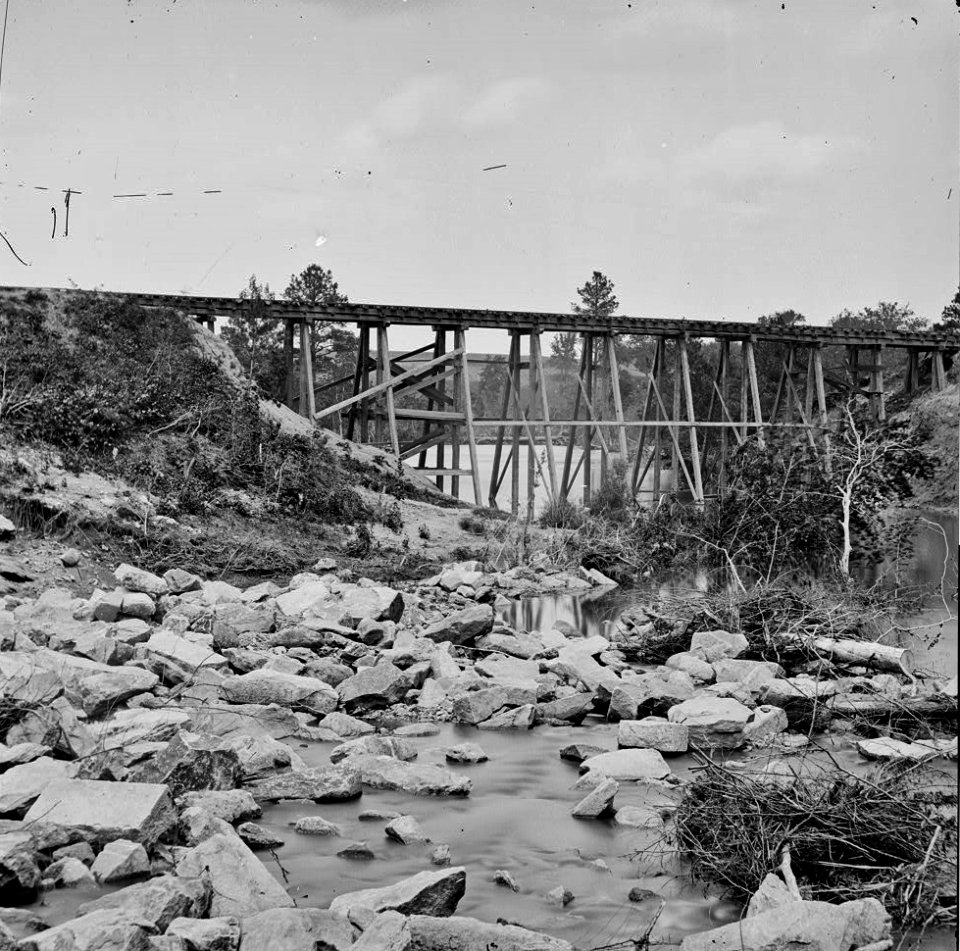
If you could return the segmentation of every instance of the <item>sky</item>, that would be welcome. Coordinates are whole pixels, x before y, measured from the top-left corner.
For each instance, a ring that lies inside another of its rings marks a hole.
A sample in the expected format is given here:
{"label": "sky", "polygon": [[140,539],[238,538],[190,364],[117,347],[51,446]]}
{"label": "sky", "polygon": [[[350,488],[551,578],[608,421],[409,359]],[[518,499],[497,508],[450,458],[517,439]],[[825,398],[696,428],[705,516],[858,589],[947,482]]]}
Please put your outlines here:
{"label": "sky", "polygon": [[[0,245],[0,283],[234,296],[253,273],[280,293],[292,274],[315,262],[331,270],[350,300],[380,303],[565,312],[594,269],[614,280],[622,314],[745,321],[793,307],[814,323],[884,300],[900,301],[934,321],[958,286],[958,29],[960,18],[949,0],[907,2],[700,0],[281,0],[10,0],[0,88],[0,228],[29,268]],[[70,198],[69,236],[64,237],[66,187],[83,192]],[[503,350],[488,334],[472,345]]]}

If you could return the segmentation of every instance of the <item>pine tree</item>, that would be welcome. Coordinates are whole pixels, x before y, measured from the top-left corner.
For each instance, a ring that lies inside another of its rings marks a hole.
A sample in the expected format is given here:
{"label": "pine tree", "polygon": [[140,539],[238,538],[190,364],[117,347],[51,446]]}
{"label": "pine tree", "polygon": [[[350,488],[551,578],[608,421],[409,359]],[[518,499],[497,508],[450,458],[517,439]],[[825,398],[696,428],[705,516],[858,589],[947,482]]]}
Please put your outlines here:
{"label": "pine tree", "polygon": [[576,290],[581,303],[572,302],[573,313],[603,318],[608,317],[615,313],[619,306],[619,302],[614,293],[614,282],[599,271],[594,271],[590,280]]}

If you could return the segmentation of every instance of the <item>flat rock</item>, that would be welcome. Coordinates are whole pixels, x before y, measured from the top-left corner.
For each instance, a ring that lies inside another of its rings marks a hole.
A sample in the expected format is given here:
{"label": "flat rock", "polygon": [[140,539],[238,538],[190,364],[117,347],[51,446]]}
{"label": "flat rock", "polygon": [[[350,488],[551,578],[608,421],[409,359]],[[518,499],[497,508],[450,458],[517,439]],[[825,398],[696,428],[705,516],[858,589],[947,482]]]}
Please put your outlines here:
{"label": "flat rock", "polygon": [[240,943],[240,921],[234,917],[227,916],[207,919],[179,918],[173,920],[164,934],[170,938],[177,938],[185,944],[187,951],[237,951]]}
{"label": "flat rock", "polygon": [[45,827],[59,827],[77,831],[88,841],[103,844],[119,839],[125,839],[151,846],[176,824],[176,811],[166,786],[140,783],[118,783],[90,780],[67,779],[50,782],[25,816],[25,822],[42,822]]}
{"label": "flat rock", "polygon": [[561,748],[559,754],[561,759],[573,762],[578,763],[595,756],[611,751],[607,748],[589,744],[575,743]]}
{"label": "flat rock", "polygon": [[411,947],[412,939],[406,917],[397,912],[387,911],[378,914],[367,924],[361,936],[352,947],[352,951],[408,951]]}
{"label": "flat rock", "polygon": [[890,918],[879,901],[867,898],[836,905],[817,901],[803,901],[779,906],[767,911],[700,934],[686,936],[681,943],[681,951],[782,951],[789,948],[802,948],[806,951],[847,951],[884,940],[890,936]]}
{"label": "flat rock", "polygon": [[269,909],[294,906],[293,900],[248,847],[235,835],[218,834],[212,836],[186,852],[178,862],[176,870],[179,876],[194,878],[204,875],[208,876],[213,891],[209,912],[211,916],[241,916]]}
{"label": "flat rock", "polygon": [[528,729],[533,728],[536,717],[536,707],[532,704],[526,704],[515,708],[502,709],[488,719],[477,724],[478,730]]}
{"label": "flat rock", "polygon": [[613,820],[616,825],[628,828],[644,828],[662,830],[664,826],[663,820],[659,812],[653,809],[643,806],[628,805],[616,810]]}
{"label": "flat rock", "polygon": [[452,711],[454,721],[474,725],[487,720],[504,707],[516,707],[524,705],[532,705],[536,703],[536,682],[527,684],[517,684],[501,685],[462,692],[454,697]]}
{"label": "flat rock", "polygon": [[462,867],[453,867],[439,871],[425,871],[385,887],[366,889],[337,896],[330,904],[330,911],[349,916],[363,909],[369,909],[375,912],[394,910],[406,915],[420,914],[441,917],[452,915],[466,890],[466,870]]}
{"label": "flat rock", "polygon": [[472,918],[460,916],[442,918],[414,914],[407,919],[413,942],[412,948],[418,951],[486,951],[493,948],[499,951],[574,951],[574,946],[564,940],[513,925],[492,924]]}
{"label": "flat rock", "polygon": [[342,835],[342,829],[336,824],[319,816],[307,816],[296,820],[293,825],[294,831],[298,834],[305,835],[338,837]]}
{"label": "flat rock", "polygon": [[871,760],[920,762],[946,754],[951,747],[955,757],[957,741],[953,740],[950,745],[942,746],[934,742],[917,741],[910,743],[887,737],[857,741],[857,751],[864,757]]}
{"label": "flat rock", "polygon": [[606,779],[598,785],[585,797],[573,807],[571,814],[576,818],[599,818],[611,812],[613,808],[614,798],[619,790],[619,783],[614,779]]}
{"label": "flat rock", "polygon": [[212,649],[166,629],[161,628],[153,631],[143,648],[147,656],[147,661],[153,671],[166,683],[176,684],[193,677],[199,668],[207,668],[224,672],[230,671],[228,659]]}
{"label": "flat rock", "polygon": [[222,741],[180,731],[167,745],[164,749],[144,765],[133,770],[128,778],[133,781],[166,784],[174,798],[195,790],[229,790],[239,785],[243,773],[239,755],[235,750],[222,746]]}
{"label": "flat rock", "polygon": [[736,748],[744,744],[743,730],[750,718],[751,710],[738,701],[730,698],[699,696],[672,707],[667,714],[669,722],[687,725],[690,744],[707,748]]}
{"label": "flat rock", "polygon": [[354,738],[373,733],[374,727],[364,721],[341,712],[333,712],[322,718],[319,722],[319,726],[331,730],[346,739]]}
{"label": "flat rock", "polygon": [[349,951],[353,946],[353,928],[347,919],[330,911],[311,908],[277,908],[262,911],[258,914],[247,915],[240,920],[242,951]]}
{"label": "flat rock", "polygon": [[357,627],[362,620],[369,619],[376,621],[390,621],[397,622],[401,619],[405,606],[403,595],[395,589],[385,586],[376,585],[372,587],[355,588],[354,590],[344,593],[338,606],[340,623],[350,627]]}
{"label": "flat rock", "polygon": [[580,772],[593,771],[612,779],[631,781],[649,779],[664,779],[672,772],[658,751],[650,749],[624,749],[601,754],[583,761],[580,765]]}
{"label": "flat rock", "polygon": [[330,685],[319,679],[260,669],[225,680],[220,688],[222,697],[230,703],[243,704],[275,704],[324,716],[336,709],[338,700],[337,693]]}
{"label": "flat rock", "polygon": [[687,751],[689,738],[687,725],[679,723],[673,723],[662,717],[648,717],[640,720],[621,720],[618,729],[618,745],[622,748],[647,748],[670,753],[682,753]]}
{"label": "flat rock", "polygon": [[536,718],[537,722],[562,720],[579,723],[593,710],[596,698],[593,692],[583,693],[579,692],[573,695],[538,704],[536,710]]}
{"label": "flat rock", "polygon": [[307,799],[317,802],[329,802],[353,799],[361,795],[361,772],[353,761],[341,767],[319,768],[308,768],[268,773],[247,784],[249,791],[259,802],[273,802],[285,799]]}
{"label": "flat rock", "polygon": [[18,812],[33,804],[52,783],[68,779],[76,771],[73,764],[44,756],[7,769],[0,777],[0,814]]}
{"label": "flat rock", "polygon": [[468,742],[446,748],[444,752],[445,758],[448,762],[461,763],[480,763],[488,760],[488,756],[481,746],[477,744]]}
{"label": "flat rock", "polygon": [[177,799],[177,805],[184,809],[199,807],[212,816],[230,823],[258,818],[263,814],[261,808],[250,791],[242,789],[230,789],[226,790],[202,790],[187,792]]}
{"label": "flat rock", "polygon": [[773,680],[784,676],[784,669],[774,662],[751,660],[723,659],[713,664],[717,682],[734,682],[744,684],[751,692],[756,693]]}
{"label": "flat rock", "polygon": [[104,911],[121,912],[130,920],[147,922],[155,931],[163,932],[173,919],[180,917],[200,917],[207,913],[211,896],[210,885],[199,878],[190,878],[173,875],[161,875],[147,881],[130,885],[83,904],[78,909],[78,914],[83,915]]}
{"label": "flat rock", "polygon": [[388,756],[378,756],[365,754],[349,758],[349,766],[359,770],[362,784],[371,788],[392,789],[422,796],[468,796],[472,787],[471,780],[441,767],[427,764],[407,763]]}
{"label": "flat rock", "polygon": [[117,583],[130,592],[142,592],[155,597],[168,593],[169,589],[166,581],[158,576],[142,569],[137,568],[128,564],[122,564],[114,571],[114,577]]}
{"label": "flat rock", "polygon": [[245,844],[253,850],[261,849],[270,850],[282,847],[285,843],[283,839],[277,836],[268,829],[258,824],[251,822],[244,822],[237,827],[237,833]]}
{"label": "flat rock", "polygon": [[509,655],[492,653],[481,658],[474,666],[474,670],[481,675],[502,683],[519,682],[527,682],[536,679],[540,672],[539,663],[531,660],[523,660]]}

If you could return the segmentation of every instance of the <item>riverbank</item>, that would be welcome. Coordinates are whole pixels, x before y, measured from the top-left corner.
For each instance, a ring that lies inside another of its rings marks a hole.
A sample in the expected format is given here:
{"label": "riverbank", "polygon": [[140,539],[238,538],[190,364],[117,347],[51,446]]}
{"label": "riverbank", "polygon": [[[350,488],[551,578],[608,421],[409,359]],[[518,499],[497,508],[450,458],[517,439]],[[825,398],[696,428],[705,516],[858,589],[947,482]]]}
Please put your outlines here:
{"label": "riverbank", "polygon": [[[215,932],[242,948],[304,949],[321,934],[331,947],[411,947],[592,948],[622,940],[696,949],[711,927],[742,914],[714,883],[691,883],[676,837],[678,811],[698,782],[703,754],[744,775],[783,776],[821,762],[841,776],[869,776],[876,757],[919,760],[949,771],[934,804],[946,844],[957,827],[948,730],[923,737],[889,713],[929,701],[956,718],[956,682],[922,681],[820,658],[772,661],[731,623],[725,633],[698,617],[632,616],[592,634],[563,620],[533,631],[506,623],[517,597],[562,592],[602,597],[606,580],[539,566],[492,572],[475,563],[452,564],[431,577],[386,587],[330,560],[292,578],[240,588],[173,570],[164,577],[118,567],[114,585],[78,599],[76,589],[7,594],[2,612],[5,744],[0,782],[4,851],[0,864],[0,905],[21,907],[0,917],[24,947],[51,948],[58,938],[115,931],[132,947],[212,947]],[[647,653],[667,624],[676,649],[656,661]],[[869,906],[868,927],[882,939],[889,926],[884,911]],[[886,706],[879,719],[863,716],[864,699]]]}

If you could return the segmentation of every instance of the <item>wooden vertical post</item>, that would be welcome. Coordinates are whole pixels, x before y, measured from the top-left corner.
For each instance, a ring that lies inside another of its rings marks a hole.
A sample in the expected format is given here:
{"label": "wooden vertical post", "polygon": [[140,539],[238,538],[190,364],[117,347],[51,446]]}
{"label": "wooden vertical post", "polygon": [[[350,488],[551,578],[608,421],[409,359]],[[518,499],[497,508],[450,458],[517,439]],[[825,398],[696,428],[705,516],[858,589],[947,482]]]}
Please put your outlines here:
{"label": "wooden vertical post", "polygon": [[622,465],[626,466],[628,459],[628,450],[627,437],[620,384],[619,369],[615,346],[615,337],[612,333],[605,336],[608,352],[608,363],[613,404],[614,414],[618,424],[619,446]]}
{"label": "wooden vertical post", "polygon": [[650,412],[653,401],[653,388],[652,381],[655,375],[660,353],[660,338],[657,338],[654,356],[648,376],[647,387],[640,422],[641,422],[631,479],[632,490],[635,494],[640,490],[643,479],[649,469],[650,462],[644,463],[643,456],[646,440],[647,428],[646,423],[650,416]]}
{"label": "wooden vertical post", "polygon": [[[571,473],[572,459],[578,439],[577,427],[571,426],[569,430],[564,456],[564,463],[561,484],[561,491],[564,499],[568,497],[572,487],[571,482]],[[580,419],[581,396],[580,381],[583,377],[585,371],[586,351],[582,348],[579,367],[577,373],[577,380],[572,419],[576,420]]]}
{"label": "wooden vertical post", "polygon": [[[444,328],[438,326],[435,330],[435,342],[434,353],[436,358],[446,354],[446,332]],[[444,468],[445,460],[445,444],[441,440],[436,447],[436,467],[440,469]],[[442,378],[437,383],[437,388],[441,394],[446,394],[446,380]],[[444,491],[444,480],[441,476],[436,479],[437,486],[440,491]],[[441,422],[439,426],[442,432],[445,425]]]}
{"label": "wooden vertical post", "polygon": [[747,363],[747,340],[741,340],[741,383],[740,392],[741,440],[744,441],[748,438],[748,428],[750,399],[748,379],[749,375]]}
{"label": "wooden vertical post", "polygon": [[[460,358],[457,358],[454,365],[453,382],[453,394],[454,400],[453,411],[458,414],[463,414],[463,389],[465,376],[464,365]],[[461,438],[461,428],[457,423],[453,423],[450,428],[451,436],[451,465],[454,470],[460,470]],[[460,494],[460,476],[454,474],[451,478],[451,495],[459,500]],[[456,330],[454,330],[454,341],[456,338]],[[468,382],[468,374],[466,378]]]}
{"label": "wooden vertical post", "polygon": [[466,341],[465,332],[461,326],[454,331],[454,347],[462,351],[458,359],[461,363],[461,376],[463,384],[462,402],[471,468],[475,503],[478,507],[482,505],[482,494],[476,441],[475,436]]}
{"label": "wooden vertical post", "polygon": [[528,400],[527,417],[530,423],[527,429],[527,520],[529,521],[534,517],[535,511],[536,466],[537,448],[534,439],[536,428],[538,393],[540,382],[537,365],[533,357],[533,339],[536,334],[536,330],[532,329],[528,337]]}
{"label": "wooden vertical post", "polygon": [[871,365],[870,382],[871,404],[875,421],[882,422],[886,420],[883,363],[884,347],[881,345],[873,348],[872,353],[873,361]]}
{"label": "wooden vertical post", "polygon": [[[370,347],[371,329],[369,325],[365,324],[361,327],[360,348],[361,372],[361,392],[365,391],[370,388]],[[360,411],[360,443],[369,443],[369,423],[370,413],[369,400],[362,400]]]}
{"label": "wooden vertical post", "polygon": [[[511,512],[516,516],[519,512],[520,480],[520,453],[521,435],[519,426],[514,426],[512,430],[511,479]],[[514,357],[510,370],[512,385],[512,420],[519,421],[521,416],[520,395],[521,376],[520,363],[520,333],[514,330],[512,334],[514,342],[512,349]]]}
{"label": "wooden vertical post", "polygon": [[[430,449],[425,449],[420,452],[417,465],[421,469],[426,467],[427,459],[427,455]],[[439,343],[437,337],[436,328],[434,328],[434,335],[435,337],[432,355],[435,360],[439,355]],[[431,427],[430,420],[423,421],[422,434],[425,441],[429,435]],[[427,397],[427,410],[431,412],[434,408],[434,401],[431,390]]]}
{"label": "wooden vertical post", "polygon": [[671,470],[673,475],[675,492],[680,487],[679,470],[679,442],[681,434],[678,424],[681,412],[682,371],[680,338],[675,338],[674,343],[675,348],[674,361],[673,396],[670,425],[674,434],[671,451]]}
{"label": "wooden vertical post", "polygon": [[748,374],[748,378],[754,414],[757,425],[756,433],[758,445],[763,448],[765,444],[763,429],[763,419],[760,401],[759,390],[754,353],[754,348],[752,339],[745,340],[746,359]]}
{"label": "wooden vertical post", "polygon": [[[721,405],[720,420],[726,422],[724,417],[728,403],[728,374],[730,355],[730,340],[725,338],[720,341],[720,395]],[[726,470],[728,447],[728,432],[725,426],[720,429],[719,439],[720,445],[720,454],[718,472],[718,492],[722,496],[725,488]]]}
{"label": "wooden vertical post", "polygon": [[[584,475],[583,504],[588,505],[592,496],[592,451],[593,429],[592,425],[583,427],[582,448]],[[593,333],[583,333],[582,338],[582,343],[585,360],[583,382],[586,395],[586,401],[592,405],[594,401],[593,362]],[[593,411],[587,408],[588,419],[593,419]]]}
{"label": "wooden vertical post", "polygon": [[687,415],[691,462],[692,466],[694,486],[694,501],[698,506],[703,504],[704,498],[698,438],[687,347],[687,335],[678,339],[678,350],[680,357],[680,367],[682,373]]}
{"label": "wooden vertical post", "polygon": [[309,320],[303,320],[300,325],[301,370],[300,383],[300,414],[312,421],[316,413],[312,361],[312,349],[311,344],[312,328]]}
{"label": "wooden vertical post", "polygon": [[[363,347],[363,325],[358,323],[358,337],[357,354],[352,391],[352,396],[357,396],[360,392],[364,362]],[[349,409],[347,429],[347,439],[353,440],[360,406],[355,402]]]}
{"label": "wooden vertical post", "polygon": [[[488,504],[492,507],[497,507],[497,497],[501,480],[500,468],[504,439],[506,431],[504,427],[498,427],[495,446],[488,500]],[[514,357],[514,349],[517,337],[511,333],[511,342],[508,360],[505,367],[506,375],[504,379],[504,386],[500,419],[505,420],[509,411],[511,394],[510,376]]]}
{"label": "wooden vertical post", "polygon": [[[661,405],[658,397],[655,408],[655,425],[653,456],[653,499],[659,504],[662,488],[662,430],[659,424],[661,420]],[[659,384],[666,358],[666,342],[664,338],[658,337],[653,379],[657,388]]]}
{"label": "wooden vertical post", "polygon": [[816,344],[812,349],[812,353],[814,372],[814,382],[816,390],[817,412],[817,417],[824,445],[824,464],[826,472],[830,474],[832,466],[830,436],[828,430],[828,413],[826,401],[822,359],[822,349],[820,344]]}
{"label": "wooden vertical post", "polygon": [[937,392],[942,391],[946,385],[946,380],[943,355],[943,351],[939,349],[932,351],[931,358],[931,381],[933,390]]}
{"label": "wooden vertical post", "polygon": [[551,494],[553,499],[557,501],[558,495],[557,468],[550,422],[549,400],[546,387],[546,378],[543,364],[540,332],[538,330],[530,334],[531,361],[535,362],[539,384],[541,417],[542,415],[546,455]]}
{"label": "wooden vertical post", "polygon": [[918,352],[914,349],[909,349],[907,353],[907,361],[905,383],[905,389],[906,393],[911,394],[917,391],[919,385],[918,358]]}
{"label": "wooden vertical post", "polygon": [[[392,375],[390,361],[387,324],[381,324],[377,326],[378,348],[378,382],[388,381]],[[392,384],[385,390],[385,399],[387,418],[387,425],[392,451],[399,463],[400,456],[399,440],[395,412],[394,392]]]}
{"label": "wooden vertical post", "polygon": [[294,321],[287,318],[284,322],[284,332],[283,353],[285,384],[285,401],[287,406],[292,409],[297,399],[298,388],[294,372]]}

